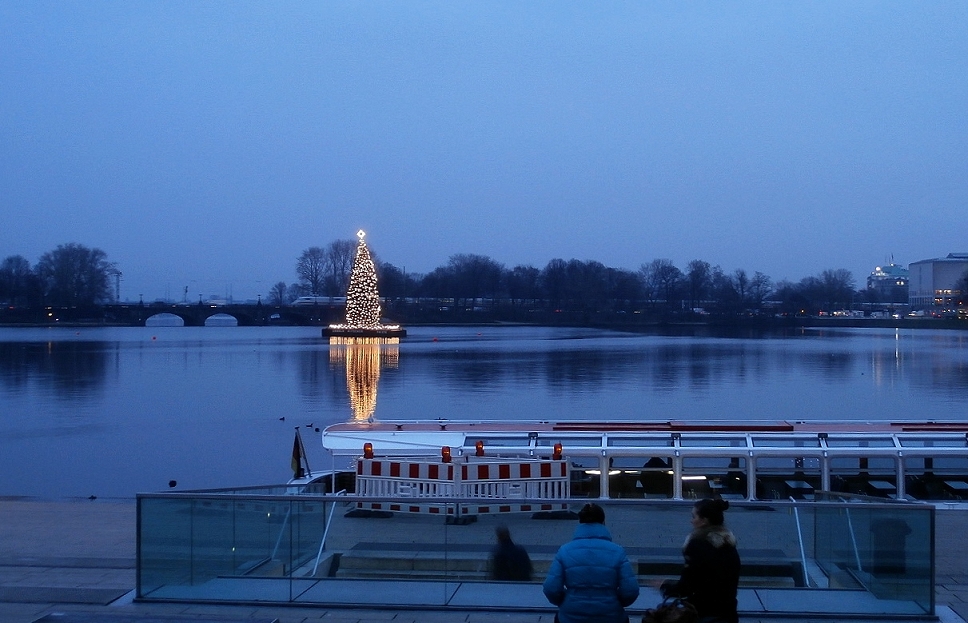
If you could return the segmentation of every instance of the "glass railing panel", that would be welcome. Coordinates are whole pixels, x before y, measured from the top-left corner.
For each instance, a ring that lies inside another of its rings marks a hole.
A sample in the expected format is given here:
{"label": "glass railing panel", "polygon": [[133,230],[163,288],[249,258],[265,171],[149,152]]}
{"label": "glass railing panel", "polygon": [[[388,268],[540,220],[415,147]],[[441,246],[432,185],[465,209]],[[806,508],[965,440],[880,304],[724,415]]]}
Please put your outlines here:
{"label": "glass railing panel", "polygon": [[[361,604],[371,606],[444,606],[464,580],[486,579],[487,549],[475,544],[449,543],[453,530],[463,530],[468,524],[460,517],[456,504],[423,499],[353,498],[328,502],[325,513],[311,513],[326,518],[324,547],[320,548],[319,538],[308,549],[312,554],[306,564],[296,565],[293,580],[293,600],[302,603]],[[314,580],[310,586],[301,584],[310,579]],[[311,503],[304,503],[310,512]]]}
{"label": "glass railing panel", "polygon": [[161,589],[172,584],[190,585],[192,580],[191,531],[193,498],[138,498],[137,597],[156,597]]}
{"label": "glass railing panel", "polygon": [[218,498],[200,498],[193,501],[192,508],[192,524],[190,538],[192,569],[192,586],[199,586],[207,583],[221,575],[235,575],[247,568],[258,560],[258,555],[245,545],[236,529],[247,530],[247,525],[236,526],[236,501],[228,496]]}
{"label": "glass railing panel", "polygon": [[301,578],[310,578],[327,575],[330,559],[324,543],[324,538],[328,540],[327,528],[334,502],[311,498],[306,499],[290,498],[275,506],[273,515],[277,518],[270,533],[272,540],[272,559],[285,564],[273,567],[272,572],[284,577]]}
{"label": "glass railing panel", "polygon": [[[604,506],[606,513],[606,526],[611,532],[613,539],[625,548],[638,575],[640,586],[648,586],[652,581],[678,577],[683,565],[682,547],[692,528],[690,521],[693,502],[662,503],[625,505],[616,502]],[[745,588],[757,587],[792,588],[804,586],[799,543],[794,519],[788,508],[777,508],[730,501],[730,508],[726,513],[726,525],[736,536],[739,542],[738,550],[743,560],[741,586]]]}
{"label": "glass railing panel", "polygon": [[815,560],[829,579],[831,587],[866,590],[888,607],[894,603],[897,613],[932,613],[934,608],[934,508],[928,505],[884,504],[876,498],[849,495],[850,503],[818,505],[814,507],[816,541]]}
{"label": "glass railing panel", "polygon": [[[508,607],[537,608],[546,606],[540,587],[559,547],[572,539],[583,499],[562,500],[486,499],[367,498],[301,495],[274,496],[183,494],[139,496],[139,598],[148,599],[287,602],[375,606],[445,606],[484,607],[496,599]],[[872,498],[837,495],[822,503],[731,501],[726,523],[738,538],[743,565],[741,587],[754,590],[791,589],[867,592],[875,598],[881,611],[903,614],[932,612],[933,508],[919,505],[869,503]],[[654,580],[678,576],[682,566],[682,545],[690,530],[691,501],[596,500],[604,509],[613,540],[625,548],[642,587]],[[498,527],[504,527],[529,554],[534,570],[529,582],[495,578],[492,557]]]}

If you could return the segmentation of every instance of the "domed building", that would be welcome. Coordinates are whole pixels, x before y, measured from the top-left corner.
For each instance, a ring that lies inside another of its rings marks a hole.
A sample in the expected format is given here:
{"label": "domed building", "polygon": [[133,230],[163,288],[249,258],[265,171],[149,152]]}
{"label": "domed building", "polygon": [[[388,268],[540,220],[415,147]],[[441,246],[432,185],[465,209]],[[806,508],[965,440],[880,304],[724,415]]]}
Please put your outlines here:
{"label": "domed building", "polygon": [[875,267],[866,280],[869,298],[872,302],[891,304],[907,304],[909,295],[909,269],[893,263]]}

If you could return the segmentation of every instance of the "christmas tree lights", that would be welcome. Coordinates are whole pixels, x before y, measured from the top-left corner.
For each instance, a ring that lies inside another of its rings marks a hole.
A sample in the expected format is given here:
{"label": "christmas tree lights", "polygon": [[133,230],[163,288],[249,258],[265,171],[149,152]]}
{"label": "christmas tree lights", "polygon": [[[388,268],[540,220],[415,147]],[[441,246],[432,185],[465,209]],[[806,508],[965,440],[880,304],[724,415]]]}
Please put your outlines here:
{"label": "christmas tree lights", "polygon": [[359,238],[359,242],[356,255],[352,269],[347,293],[346,316],[346,325],[352,328],[374,328],[380,325],[381,309],[377,287],[377,279],[374,265],[364,238],[365,234],[361,229],[357,234]]}
{"label": "christmas tree lights", "polygon": [[324,336],[405,336],[406,332],[398,325],[385,325],[380,322],[382,310],[377,285],[377,278],[374,263],[364,239],[366,233],[361,229],[357,234],[359,241],[357,252],[352,269],[346,297],[346,324],[330,325],[324,332]]}

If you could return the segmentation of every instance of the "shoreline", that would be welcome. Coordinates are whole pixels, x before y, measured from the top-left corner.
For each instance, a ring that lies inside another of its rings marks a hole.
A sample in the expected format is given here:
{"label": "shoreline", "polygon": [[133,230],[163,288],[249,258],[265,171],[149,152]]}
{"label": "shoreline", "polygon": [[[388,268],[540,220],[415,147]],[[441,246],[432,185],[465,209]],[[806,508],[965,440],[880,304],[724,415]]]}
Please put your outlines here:
{"label": "shoreline", "polygon": [[[517,327],[570,328],[593,328],[635,333],[666,330],[704,329],[773,331],[806,328],[856,328],[968,330],[968,321],[950,318],[909,318],[893,319],[804,317],[800,318],[748,317],[716,318],[703,321],[691,321],[651,320],[639,322],[601,320],[589,320],[585,322],[529,322],[514,320],[479,320],[435,322],[407,322],[405,327]],[[88,321],[46,322],[0,322],[0,328],[154,328],[141,324]],[[268,324],[235,325],[242,328],[325,327],[327,324],[297,325]],[[166,328],[182,328],[175,326]]]}

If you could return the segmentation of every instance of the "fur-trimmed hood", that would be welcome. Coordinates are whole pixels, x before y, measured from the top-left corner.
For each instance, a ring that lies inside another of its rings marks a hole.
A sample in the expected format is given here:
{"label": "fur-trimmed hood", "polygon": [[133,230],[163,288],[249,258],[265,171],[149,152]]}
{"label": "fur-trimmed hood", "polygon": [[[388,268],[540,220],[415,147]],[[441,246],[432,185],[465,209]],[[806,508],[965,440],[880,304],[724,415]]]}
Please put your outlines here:
{"label": "fur-trimmed hood", "polygon": [[735,548],[737,544],[737,540],[734,534],[723,525],[715,526],[710,525],[699,528],[690,533],[687,538],[684,547],[692,540],[704,540],[717,549],[727,545],[731,546]]}

